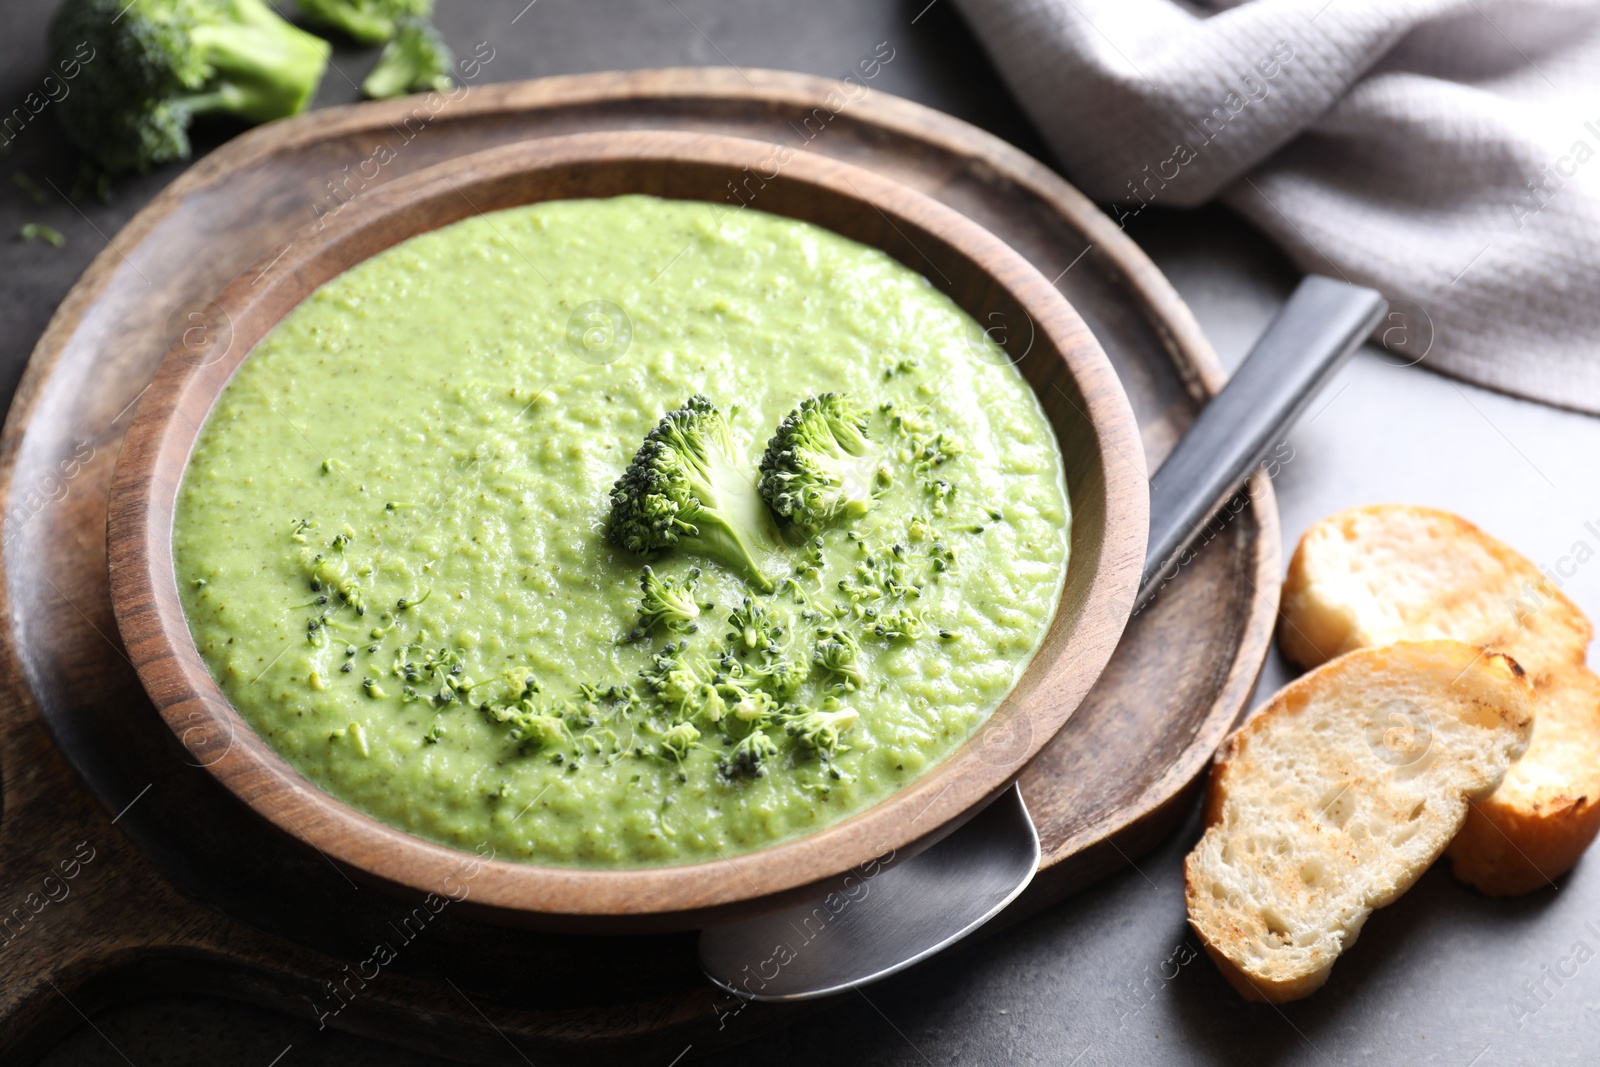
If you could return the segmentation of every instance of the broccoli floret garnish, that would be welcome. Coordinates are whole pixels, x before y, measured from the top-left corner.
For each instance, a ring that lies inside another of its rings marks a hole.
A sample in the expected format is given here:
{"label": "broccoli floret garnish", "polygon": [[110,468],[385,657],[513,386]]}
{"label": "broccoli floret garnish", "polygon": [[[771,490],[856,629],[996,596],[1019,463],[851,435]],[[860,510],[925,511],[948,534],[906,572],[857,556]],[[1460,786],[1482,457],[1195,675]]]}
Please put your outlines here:
{"label": "broccoli floret garnish", "polygon": [[694,599],[694,585],[701,573],[698,568],[692,569],[680,584],[676,579],[659,577],[647,564],[641,579],[641,597],[638,624],[629,636],[632,641],[642,638],[658,625],[676,633],[693,630],[702,608]]}
{"label": "broccoli floret garnish", "polygon": [[775,512],[803,526],[816,528],[840,516],[859,517],[871,508],[873,483],[877,473],[877,455],[867,437],[867,416],[842,394],[827,393],[807,399],[783,419],[760,461],[760,491]]}
{"label": "broccoli floret garnish", "polygon": [[340,31],[359,43],[371,45],[385,42],[395,37],[401,21],[408,18],[423,19],[430,17],[434,0],[297,0],[297,5],[307,20],[320,27]]}
{"label": "broccoli floret garnish", "polygon": [[706,397],[696,394],[681,407],[667,413],[649,435],[611,491],[610,536],[614,544],[646,556],[675,547],[711,556],[739,569],[764,592],[773,587],[757,560],[780,546],[765,504],[747,472],[726,419]]}
{"label": "broccoli floret garnish", "polygon": [[860,648],[855,638],[847,631],[835,629],[824,633],[815,648],[814,662],[826,672],[838,678],[849,691],[866,684],[867,676],[861,661]]}
{"label": "broccoli floret garnish", "polygon": [[397,23],[394,36],[385,47],[377,64],[362,83],[363,92],[369,98],[380,99],[427,91],[449,92],[454,86],[450,73],[454,60],[453,54],[432,25],[420,19],[406,18]]}
{"label": "broccoli floret garnish", "polygon": [[847,707],[840,707],[835,710],[823,710],[799,709],[785,719],[785,731],[804,746],[828,760],[843,752],[848,751],[849,746],[841,744],[840,736],[857,722],[859,716],[855,710]]}
{"label": "broccoli floret garnish", "polygon": [[68,138],[108,173],[135,171],[192,154],[187,131],[194,116],[222,113],[254,124],[297,114],[307,106],[326,68],[331,46],[280,18],[263,0],[66,0],[51,25],[51,54],[69,55],[84,42],[94,49],[94,59],[82,65],[80,82],[58,104]]}
{"label": "broccoli floret garnish", "polygon": [[785,632],[785,628],[766,607],[745,597],[741,607],[730,612],[729,623],[733,629],[728,635],[728,640],[735,649],[758,650],[775,654],[779,651],[778,642]]}
{"label": "broccoli floret garnish", "polygon": [[758,729],[749,734],[735,745],[729,756],[719,761],[719,771],[727,778],[743,777],[760,778],[766,774],[765,762],[778,755],[778,747],[765,733]]}
{"label": "broccoli floret garnish", "polygon": [[508,724],[507,738],[525,752],[533,749],[552,748],[569,739],[567,726],[562,717],[562,708],[558,702],[549,704],[535,699],[533,695],[534,687],[530,683],[519,699],[511,704],[483,704],[479,708],[491,722]]}
{"label": "broccoli floret garnish", "polygon": [[679,723],[666,731],[662,738],[661,744],[662,754],[680,762],[687,757],[688,753],[700,736],[699,731],[690,723]]}

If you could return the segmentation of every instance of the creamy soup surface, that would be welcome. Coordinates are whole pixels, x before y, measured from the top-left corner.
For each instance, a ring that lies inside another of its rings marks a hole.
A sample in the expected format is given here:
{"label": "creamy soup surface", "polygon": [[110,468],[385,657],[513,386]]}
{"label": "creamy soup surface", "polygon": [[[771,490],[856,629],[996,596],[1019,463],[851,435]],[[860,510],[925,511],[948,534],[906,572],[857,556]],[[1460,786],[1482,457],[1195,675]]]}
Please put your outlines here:
{"label": "creamy soup surface", "polygon": [[[409,240],[334,278],[290,314],[245,361],[210,414],[181,485],[174,531],[175,566],[191,630],[210,671],[251,728],[313,783],[380,820],[436,842],[538,864],[604,868],[685,864],[749,851],[818,829],[871,805],[928,771],[976,730],[1010,690],[1051,623],[1068,565],[1069,508],[1057,443],[1034,394],[981,327],[923,277],[885,255],[814,226],[755,211],[633,196],[546,203],[477,217]],[[867,414],[867,437],[884,473],[868,512],[807,530],[773,520],[784,543],[762,561],[771,592],[718,560],[672,549],[646,561],[608,538],[611,488],[662,415],[701,393],[725,414],[751,479],[779,422],[808,396],[839,392]],[[640,632],[641,578],[645,564],[696,604],[693,622]],[[840,631],[858,647],[853,678],[820,664],[818,645]],[[663,655],[712,687],[697,697],[659,693]],[[747,597],[763,619],[757,648],[739,616]]]}

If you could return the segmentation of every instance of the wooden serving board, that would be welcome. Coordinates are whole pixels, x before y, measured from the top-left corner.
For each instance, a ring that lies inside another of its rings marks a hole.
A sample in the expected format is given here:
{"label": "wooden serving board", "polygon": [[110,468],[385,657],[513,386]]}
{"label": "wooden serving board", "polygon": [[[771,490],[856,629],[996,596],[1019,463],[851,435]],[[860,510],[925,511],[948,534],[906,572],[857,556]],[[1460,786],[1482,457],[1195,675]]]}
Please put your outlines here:
{"label": "wooden serving board", "polygon": [[[188,989],[318,1014],[325,1024],[473,1062],[604,1062],[718,1047],[792,1020],[813,1007],[748,1006],[725,1028],[718,1018],[737,1005],[697,974],[693,935],[608,938],[545,935],[487,927],[447,908],[435,912],[357,884],[253,815],[202,770],[157,717],[119,646],[107,594],[104,537],[107,487],[131,410],[161,357],[211,295],[310,219],[371,186],[460,154],[532,137],[601,129],[672,128],[729,133],[853,161],[926,192],[990,228],[1056,281],[1110,354],[1137,413],[1153,469],[1224,375],[1187,310],[1147,258],[1093,205],[1042,165],[980,130],[909,102],[816,78],[775,72],[684,69],[578,76],[474,88],[431,113],[412,99],[330,110],[252,131],[194,165],[130,222],[71,291],[36,347],[0,439],[5,621],[0,637],[0,1057],[29,1055],[113,1000]],[[1208,758],[1247,701],[1265,654],[1277,605],[1278,518],[1267,477],[1257,473],[1246,506],[1219,525],[1203,551],[1130,626],[1108,670],[1066,729],[1022,774],[1023,791],[1044,843],[1044,868],[1009,920],[1046,906],[1144,852],[1182,819]]]}

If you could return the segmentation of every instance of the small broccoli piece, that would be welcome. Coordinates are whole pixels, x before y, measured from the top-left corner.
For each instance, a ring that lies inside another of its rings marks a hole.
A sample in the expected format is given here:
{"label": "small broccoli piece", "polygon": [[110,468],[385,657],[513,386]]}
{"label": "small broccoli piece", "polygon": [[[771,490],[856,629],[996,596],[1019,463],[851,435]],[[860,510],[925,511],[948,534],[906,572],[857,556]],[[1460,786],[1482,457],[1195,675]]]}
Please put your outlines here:
{"label": "small broccoli piece", "polygon": [[785,628],[766,607],[745,597],[741,607],[730,612],[729,623],[734,629],[728,634],[728,640],[733,647],[748,650],[761,650],[776,653],[779,639],[785,634]]}
{"label": "small broccoli piece", "polygon": [[408,19],[428,19],[432,14],[433,0],[297,0],[297,5],[307,20],[322,28],[340,31],[361,44],[374,45],[394,39],[402,21]]}
{"label": "small broccoli piece", "polygon": [[880,613],[870,629],[879,637],[888,640],[917,640],[925,634],[926,628],[921,613],[908,608],[902,608]]}
{"label": "small broccoli piece", "polygon": [[718,683],[719,693],[734,718],[744,723],[763,724],[770,719],[777,706],[776,702],[768,692],[759,687],[755,679],[746,680],[742,677],[723,676]]}
{"label": "small broccoli piece", "polygon": [[838,582],[837,588],[848,597],[853,605],[878,605],[886,601],[920,597],[921,589],[909,560],[909,553],[905,546],[897,542],[888,546],[867,553],[853,568],[850,574]]}
{"label": "small broccoli piece", "polygon": [[667,413],[649,435],[611,491],[610,538],[618,546],[646,556],[674,547],[705,554],[739,569],[764,592],[773,589],[757,558],[779,550],[779,541],[770,516],[746,469],[726,419],[706,397],[696,394],[681,407]]}
{"label": "small broccoli piece", "polygon": [[331,46],[280,18],[263,0],[66,0],[51,25],[51,54],[69,55],[85,43],[95,51],[93,61],[83,63],[78,86],[58,104],[68,138],[108,173],[135,171],[191,155],[188,127],[196,116],[222,113],[254,124],[295,114],[306,108],[326,68]]}
{"label": "small broccoli piece", "polygon": [[941,432],[931,437],[914,441],[913,469],[920,473],[925,473],[948,462],[964,453],[965,449],[959,442]]}
{"label": "small broccoli piece", "polygon": [[810,674],[810,665],[803,660],[778,658],[754,669],[749,675],[755,683],[781,701],[790,699],[798,692]]}
{"label": "small broccoli piece", "polygon": [[435,650],[416,644],[407,644],[398,649],[391,671],[406,682],[404,689],[407,701],[418,698],[414,683],[426,679],[438,683],[439,688],[431,699],[435,705],[442,706],[455,701],[463,694],[469,695],[476,683],[465,674],[465,664],[457,650],[446,647]]}
{"label": "small broccoli piece", "polygon": [[531,680],[517,701],[507,704],[484,703],[479,707],[490,722],[509,724],[508,739],[525,750],[557,745],[568,736],[566,727],[561,717],[559,706],[548,706],[534,698],[535,687]]}
{"label": "small broccoli piece", "polygon": [[685,719],[701,717],[714,724],[721,720],[726,711],[726,705],[716,686],[714,673],[696,658],[690,655],[684,642],[668,643],[653,659],[652,666],[641,671],[640,675],[647,689],[678,716]]}
{"label": "small broccoli piece", "polygon": [[63,247],[66,242],[65,236],[53,228],[39,223],[26,223],[19,229],[19,238],[25,241],[43,241],[57,248]]}
{"label": "small broccoli piece", "polygon": [[342,534],[335,537],[330,543],[332,556],[319,552],[313,553],[309,548],[301,550],[312,591],[320,592],[326,590],[336,595],[341,602],[353,607],[358,615],[366,615],[366,608],[357,578],[362,570],[361,566],[353,567],[344,554],[344,548],[349,539]]}
{"label": "small broccoli piece", "polygon": [[925,492],[931,497],[930,510],[934,517],[944,517],[948,511],[949,504],[956,492],[956,486],[941,478],[937,478],[926,482],[924,486]]}
{"label": "small broccoli piece", "polygon": [[824,631],[815,649],[814,662],[826,672],[840,679],[848,691],[865,684],[867,676],[861,661],[860,649],[855,637],[843,630]]}
{"label": "small broccoli piece", "polygon": [[508,721],[511,727],[507,735],[509,740],[526,749],[552,747],[562,742],[567,736],[566,727],[560,717],[543,710],[531,710],[525,709],[514,713]]}
{"label": "small broccoli piece", "polygon": [[693,598],[693,587],[701,572],[697,567],[691,570],[681,584],[676,579],[659,577],[647,564],[641,579],[641,597],[638,624],[630,635],[631,640],[641,639],[659,624],[674,632],[684,632],[692,629],[701,612],[700,606]]}
{"label": "small broccoli piece", "polygon": [[877,456],[867,436],[867,416],[842,394],[827,393],[805,400],[780,423],[761,460],[760,491],[775,512],[803,526],[817,527],[839,516],[860,517],[872,507],[871,487],[876,476]]}
{"label": "small broccoli piece", "polygon": [[840,740],[841,735],[857,722],[859,717],[856,711],[847,707],[820,711],[808,709],[799,709],[785,719],[785,731],[801,744],[827,760],[849,749]]}
{"label": "small broccoli piece", "polygon": [[778,756],[778,746],[764,732],[757,729],[735,744],[730,756],[719,761],[719,770],[725,778],[745,777],[762,778],[766,772],[766,761]]}
{"label": "small broccoli piece", "polygon": [[687,757],[689,751],[700,736],[699,731],[690,723],[679,723],[665,732],[661,742],[662,754],[680,762]]}
{"label": "small broccoli piece", "polygon": [[370,99],[382,99],[417,92],[433,91],[442,93],[450,91],[454,84],[450,74],[454,59],[452,52],[431,24],[419,19],[407,18],[397,22],[394,38],[386,44],[377,64],[362,83],[363,92]]}

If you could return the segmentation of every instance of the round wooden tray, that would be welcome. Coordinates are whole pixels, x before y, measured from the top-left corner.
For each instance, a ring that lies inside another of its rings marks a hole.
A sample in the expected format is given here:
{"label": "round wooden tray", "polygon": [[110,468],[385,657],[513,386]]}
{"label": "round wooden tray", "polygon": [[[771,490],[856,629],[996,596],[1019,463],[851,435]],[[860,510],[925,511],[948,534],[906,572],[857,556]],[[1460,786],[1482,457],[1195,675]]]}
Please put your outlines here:
{"label": "round wooden tray", "polygon": [[[0,1047],[8,1057],[33,1053],[110,1000],[195,989],[315,1014],[326,1024],[474,1062],[618,1062],[735,1042],[815,1009],[751,1005],[724,1027],[721,1016],[738,1006],[697,974],[691,935],[599,939],[496,930],[447,907],[420,906],[352,882],[328,861],[263,822],[219,786],[158,719],[115,639],[103,558],[107,487],[131,409],[164,354],[233,275],[279,250],[300,226],[383,181],[467,152],[534,137],[591,130],[669,128],[729,133],[858,163],[952,205],[1011,244],[1066,295],[1105,348],[1129,393],[1153,469],[1224,376],[1187,310],[1153,266],[1103,214],[1045,167],[985,133],[915,104],[818,78],[774,72],[687,69],[577,76],[475,88],[431,113],[414,99],[329,110],[250,132],[195,164],[130,222],[68,295],[36,347],[0,440],[0,477],[5,489],[5,629],[0,635],[0,949],[8,978],[0,992]],[[1023,772],[1022,787],[1044,843],[1044,869],[1006,919],[1043,907],[1145,851],[1182,819],[1207,760],[1247,700],[1266,651],[1276,607],[1279,554],[1276,511],[1265,475],[1252,480],[1249,505],[1218,528],[1194,563],[1130,626],[1107,671],[1066,728]]]}

